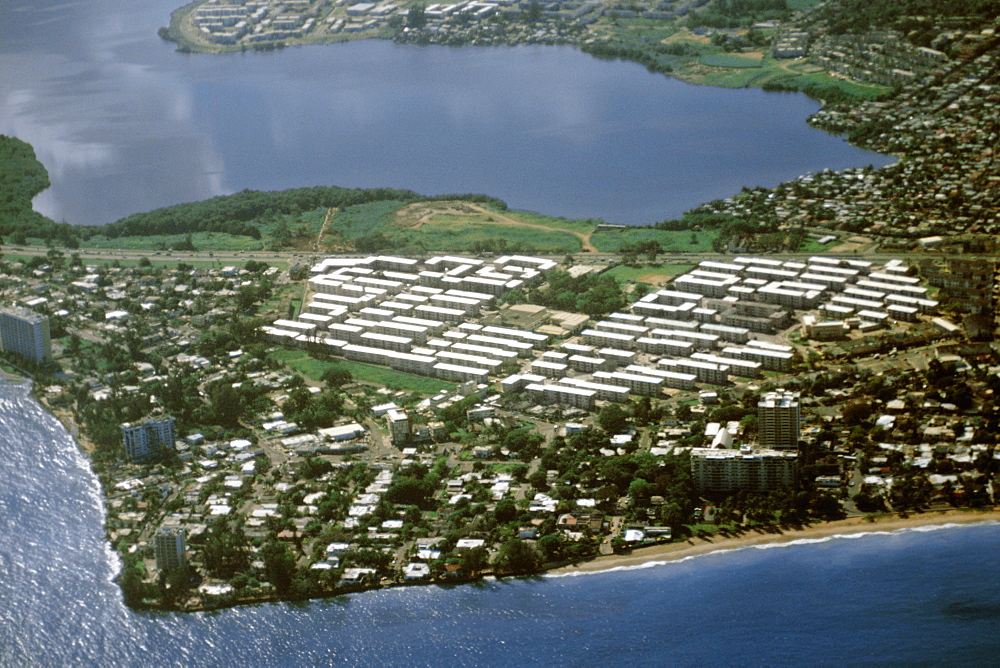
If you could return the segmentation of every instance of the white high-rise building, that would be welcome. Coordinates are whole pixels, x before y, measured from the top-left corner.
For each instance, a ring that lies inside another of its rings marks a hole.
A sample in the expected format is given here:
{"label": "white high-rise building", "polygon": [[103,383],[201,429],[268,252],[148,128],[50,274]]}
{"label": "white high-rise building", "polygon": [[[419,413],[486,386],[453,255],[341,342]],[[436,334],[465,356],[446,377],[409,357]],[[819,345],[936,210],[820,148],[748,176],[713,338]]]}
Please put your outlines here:
{"label": "white high-rise building", "polygon": [[758,441],[761,447],[770,448],[797,448],[800,436],[801,420],[799,397],[799,393],[781,390],[764,394],[758,404]]}
{"label": "white high-rise building", "polygon": [[172,449],[174,445],[174,428],[175,418],[163,416],[155,418],[148,418],[141,422],[121,424],[121,427],[125,452],[129,460],[136,462],[152,458]]}
{"label": "white high-rise building", "polygon": [[0,310],[0,346],[6,352],[14,353],[34,362],[43,363],[51,359],[51,350],[49,321],[47,317],[22,308],[13,307]]}
{"label": "white high-rise building", "polygon": [[752,449],[745,445],[740,449],[694,448],[691,452],[692,477],[699,492],[732,492],[741,491],[762,492],[793,487],[796,478],[798,453],[768,449]]}
{"label": "white high-rise building", "polygon": [[168,571],[186,564],[186,531],[180,527],[162,526],[157,531],[154,537],[154,554],[157,569],[162,572]]}

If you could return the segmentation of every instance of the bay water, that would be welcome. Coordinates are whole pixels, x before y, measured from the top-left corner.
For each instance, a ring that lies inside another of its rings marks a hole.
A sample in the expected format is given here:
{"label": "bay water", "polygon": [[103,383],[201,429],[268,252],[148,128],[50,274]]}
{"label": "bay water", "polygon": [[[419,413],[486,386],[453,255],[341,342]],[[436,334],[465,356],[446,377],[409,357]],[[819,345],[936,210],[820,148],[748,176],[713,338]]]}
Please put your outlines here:
{"label": "bay water", "polygon": [[78,224],[103,224],[133,213],[247,189],[268,190],[325,185],[408,188],[427,195],[475,192],[503,198],[514,208],[573,218],[600,218],[613,223],[646,224],[673,217],[703,202],[736,194],[744,186],[771,186],[815,170],[887,165],[893,158],[862,150],[805,124],[819,104],[802,95],[693,86],[648,71],[633,62],[597,60],[571,47],[460,48],[403,46],[380,40],[289,48],[280,52],[184,55],[155,34],[181,0],[5,0],[0,6],[0,130],[29,142],[51,174],[52,187],[35,199],[36,208],[53,219]]}

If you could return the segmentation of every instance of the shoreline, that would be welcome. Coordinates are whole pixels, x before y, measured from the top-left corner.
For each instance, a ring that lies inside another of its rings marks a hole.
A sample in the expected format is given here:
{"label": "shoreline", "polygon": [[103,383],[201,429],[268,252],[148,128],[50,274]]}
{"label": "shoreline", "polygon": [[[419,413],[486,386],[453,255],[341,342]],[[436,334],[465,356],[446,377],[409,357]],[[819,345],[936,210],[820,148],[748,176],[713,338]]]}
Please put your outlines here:
{"label": "shoreline", "polygon": [[547,577],[606,572],[672,562],[712,553],[789,543],[801,540],[812,540],[871,533],[886,533],[920,527],[1000,522],[1000,509],[994,506],[981,509],[957,509],[933,510],[901,517],[895,514],[853,517],[815,525],[800,529],[771,533],[757,530],[732,538],[718,538],[713,540],[694,538],[681,542],[637,548],[628,553],[598,557],[589,561],[545,571]]}
{"label": "shoreline", "polygon": [[[781,531],[752,530],[736,537],[711,539],[691,537],[685,541],[637,548],[627,553],[597,557],[574,564],[546,569],[524,576],[502,576],[502,578],[532,577],[553,578],[590,574],[597,574],[651,567],[707,555],[756,547],[764,548],[806,540],[819,540],[865,534],[883,534],[922,527],[939,527],[1000,522],[1000,505],[980,509],[952,509],[932,510],[903,517],[896,514],[867,515],[820,523],[800,529]],[[476,578],[446,581],[398,582],[380,582],[347,587],[313,598],[297,599],[271,595],[255,596],[216,605],[201,604],[192,608],[178,607],[138,606],[134,610],[160,610],[180,613],[203,612],[270,603],[287,603],[328,600],[333,597],[407,586],[439,586],[473,584],[499,577],[495,575],[485,575]],[[44,411],[61,423],[80,452],[89,459],[94,445],[87,440],[69,412],[55,409],[34,393],[28,393]],[[23,378],[7,373],[6,380]],[[102,492],[102,503],[108,499]],[[108,543],[112,552],[118,552]]]}

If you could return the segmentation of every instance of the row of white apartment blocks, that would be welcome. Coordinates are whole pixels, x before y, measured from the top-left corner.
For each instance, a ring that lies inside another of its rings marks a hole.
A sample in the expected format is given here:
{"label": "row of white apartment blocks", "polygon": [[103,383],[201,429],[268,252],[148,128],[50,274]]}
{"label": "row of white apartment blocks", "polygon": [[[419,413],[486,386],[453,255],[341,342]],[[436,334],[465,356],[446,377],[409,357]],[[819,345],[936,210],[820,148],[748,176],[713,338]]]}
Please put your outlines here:
{"label": "row of white apartment blocks", "polygon": [[[665,389],[694,390],[697,383],[726,384],[731,374],[758,378],[764,359],[768,368],[786,369],[792,358],[792,347],[751,340],[744,347],[726,346],[719,355],[696,351],[691,341],[665,339],[682,351],[690,353],[690,357],[661,358],[652,365],[639,363],[641,351],[635,349],[637,338],[633,335],[622,335],[615,330],[615,317],[629,318],[632,314],[611,314],[607,320],[596,323],[592,329],[584,330],[582,336],[587,343],[564,342],[560,349],[545,352],[527,365],[525,372],[511,375],[500,382],[503,393],[524,391],[537,402],[543,404],[563,404],[592,411],[598,401],[623,402],[632,395],[660,397]],[[699,345],[709,341],[718,342],[717,334],[708,339],[698,338]],[[611,341],[622,347],[601,346]]]}
{"label": "row of white apartment blocks", "polygon": [[458,382],[473,381],[485,384],[490,376],[501,375],[501,370],[547,344],[548,336],[534,332],[470,322],[484,310],[491,309],[498,295],[537,280],[557,265],[551,260],[510,254],[487,262],[481,259],[442,255],[425,260],[384,256],[344,259],[329,258],[315,266],[310,283],[314,293],[296,320],[280,319],[263,329],[274,341],[314,348],[352,360],[386,366],[403,371]]}
{"label": "row of white apartment blocks", "polygon": [[[631,394],[659,397],[665,388],[691,390],[698,383],[723,385],[733,377],[758,378],[763,371],[789,371],[795,356],[791,346],[754,339],[756,334],[777,332],[792,324],[795,310],[843,308],[844,299],[875,298],[874,291],[882,290],[883,303],[857,303],[854,307],[884,307],[884,313],[858,308],[856,316],[874,323],[891,318],[908,322],[937,305],[897,259],[878,268],[869,261],[815,256],[804,262],[739,257],[728,263],[704,261],[694,270],[676,279],[673,288],[648,294],[630,307],[630,313],[613,313],[581,332],[581,341],[565,343],[560,351],[545,352],[522,372],[503,381],[506,391],[525,390],[541,403],[561,403],[591,409],[597,401],[623,401]],[[640,356],[657,359],[640,363]]]}
{"label": "row of white apartment blocks", "polygon": [[[920,280],[909,275],[909,268],[898,260],[891,260],[880,267],[866,260],[813,256],[805,262],[739,257],[729,262],[702,262],[697,269],[675,279],[674,287],[710,298],[701,304],[716,311],[722,324],[745,325],[755,332],[768,332],[768,322],[774,323],[773,332],[789,322],[779,309],[817,310],[823,318],[855,318],[871,325],[883,325],[893,320],[911,322],[921,314],[932,313],[938,303],[927,296],[928,288],[919,285]],[[657,306],[644,308],[655,313]]]}

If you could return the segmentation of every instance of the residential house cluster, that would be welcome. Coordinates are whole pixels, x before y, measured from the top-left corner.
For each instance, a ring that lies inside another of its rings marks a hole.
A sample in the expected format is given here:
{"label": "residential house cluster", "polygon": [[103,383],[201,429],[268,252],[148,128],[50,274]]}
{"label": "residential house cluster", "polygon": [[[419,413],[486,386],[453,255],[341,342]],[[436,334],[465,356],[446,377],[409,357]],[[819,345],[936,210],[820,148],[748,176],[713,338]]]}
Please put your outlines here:
{"label": "residential house cluster", "polygon": [[960,235],[995,235],[1000,233],[1000,170],[995,156],[997,111],[1000,107],[1000,49],[991,27],[977,33],[960,36],[985,38],[965,58],[949,60],[918,80],[904,85],[897,94],[887,99],[848,106],[828,105],[809,119],[811,124],[837,134],[857,133],[853,141],[878,152],[904,157],[899,162],[879,169],[852,169],[808,174],[772,189],[757,188],[728,199],[699,207],[699,212],[724,213],[749,221],[787,229],[805,227],[826,235],[831,230],[846,233],[863,233],[893,247],[908,248],[927,238],[925,247],[932,248],[935,237],[951,238]]}
{"label": "residential house cluster", "polygon": [[823,35],[816,40],[809,53],[811,59],[831,72],[839,73],[854,80],[890,86],[906,85],[918,81],[931,72],[947,64],[950,58],[944,52],[927,47],[916,46],[907,41],[903,35],[895,31],[871,31],[863,34],[833,35]]}

